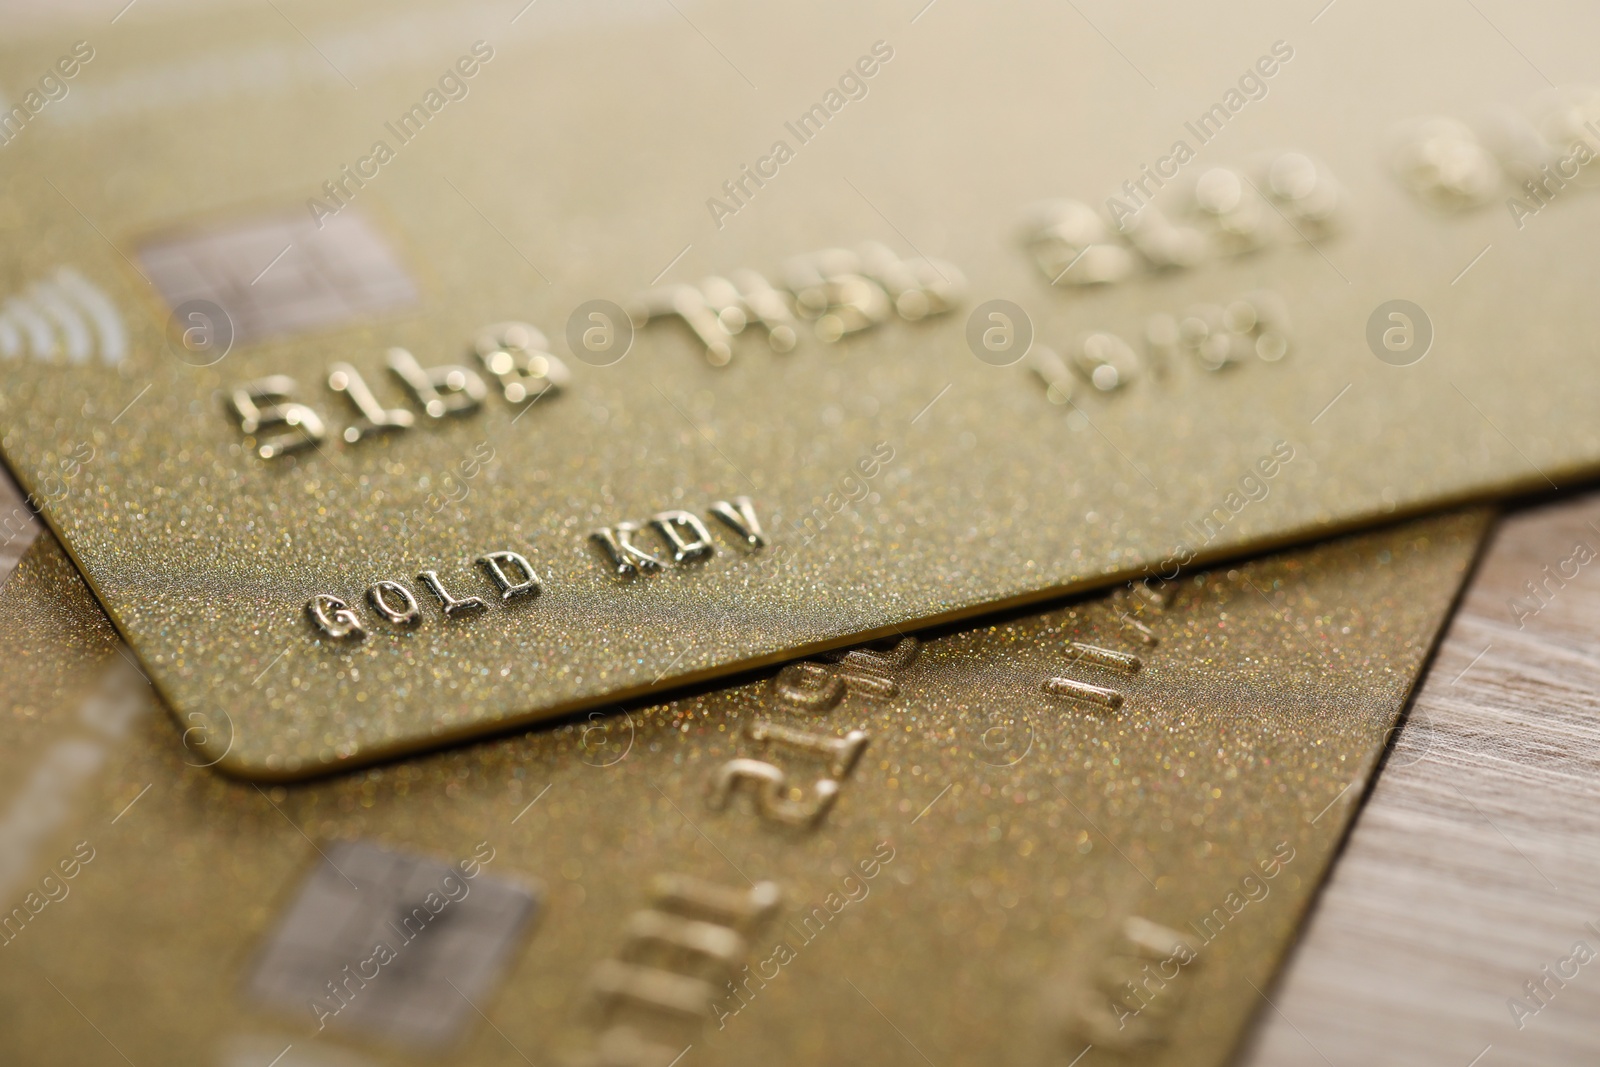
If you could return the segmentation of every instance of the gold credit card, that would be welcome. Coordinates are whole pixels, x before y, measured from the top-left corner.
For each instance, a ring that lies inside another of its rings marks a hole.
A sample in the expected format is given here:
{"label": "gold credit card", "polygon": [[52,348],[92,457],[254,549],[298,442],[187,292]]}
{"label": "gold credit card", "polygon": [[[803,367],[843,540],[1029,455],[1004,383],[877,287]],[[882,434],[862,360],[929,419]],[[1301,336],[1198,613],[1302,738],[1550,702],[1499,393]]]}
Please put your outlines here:
{"label": "gold credit card", "polygon": [[1472,560],[1488,519],[1475,513],[1422,521],[967,630],[798,662],[748,684],[306,784],[261,786],[208,772],[202,722],[181,743],[117,651],[115,636],[51,538],[37,543],[0,599],[0,650],[17,671],[1,726],[5,874],[0,921],[0,1042],[17,1062],[250,1064],[295,1067],[411,1062],[430,1054],[472,1064],[1005,1063],[1085,1063],[1222,1064],[1238,1041],[1321,878]]}
{"label": "gold credit card", "polygon": [[[1369,17],[1337,7],[1314,16],[1266,2],[1135,15],[1112,5],[823,4],[303,4],[228,9],[132,8],[115,21],[3,46],[7,82],[0,185],[0,447],[178,716],[228,714],[234,727],[218,766],[247,777],[290,779],[1075,590],[1198,564],[1464,499],[1543,486],[1600,470],[1594,304],[1581,284],[1595,264],[1594,97],[1548,90],[1478,12],[1440,3]],[[1569,3],[1522,15],[1521,36],[1554,73],[1583,68],[1595,10]]]}

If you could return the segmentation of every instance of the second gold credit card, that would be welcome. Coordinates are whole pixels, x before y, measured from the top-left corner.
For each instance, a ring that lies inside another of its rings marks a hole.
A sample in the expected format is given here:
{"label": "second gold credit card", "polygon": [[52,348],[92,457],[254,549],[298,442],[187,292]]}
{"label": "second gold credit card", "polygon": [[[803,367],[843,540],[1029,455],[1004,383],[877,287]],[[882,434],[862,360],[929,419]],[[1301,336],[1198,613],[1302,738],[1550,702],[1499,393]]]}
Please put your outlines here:
{"label": "second gold credit card", "polygon": [[1154,595],[1115,595],[977,628],[794,664],[746,685],[307,783],[261,786],[206,771],[198,721],[183,742],[115,651],[115,638],[52,541],[36,545],[0,599],[0,655],[19,664],[0,723],[0,998],[0,1051],[18,1062],[105,1063],[115,1047],[131,1062],[309,1067],[412,1063],[431,1053],[454,1063],[658,1067],[762,1063],[1027,1064],[1219,1067],[1239,1040],[1330,861],[1473,558],[1487,518],[1471,514],[1421,521],[1178,580]]}

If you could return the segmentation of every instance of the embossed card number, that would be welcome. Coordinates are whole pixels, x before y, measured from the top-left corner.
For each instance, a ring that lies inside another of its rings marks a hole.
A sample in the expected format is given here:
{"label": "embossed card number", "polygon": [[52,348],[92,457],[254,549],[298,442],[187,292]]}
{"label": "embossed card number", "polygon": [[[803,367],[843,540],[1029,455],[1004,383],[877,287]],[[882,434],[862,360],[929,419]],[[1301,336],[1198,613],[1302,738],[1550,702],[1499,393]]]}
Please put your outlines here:
{"label": "embossed card number", "polygon": [[[742,755],[722,763],[707,783],[708,805],[714,812],[727,810],[734,794],[745,786],[754,796],[754,810],[764,822],[793,830],[814,830],[826,819],[869,744],[872,735],[856,727],[840,735],[817,730],[818,719],[831,713],[853,693],[870,700],[892,700],[900,695],[899,677],[917,660],[922,644],[908,635],[886,650],[863,647],[785,666],[771,682],[771,707],[788,719],[805,715],[804,726],[758,717],[744,727],[742,738],[764,749],[760,757]],[[1158,637],[1140,616],[1154,621],[1172,608],[1174,591],[1161,579],[1146,579],[1116,591],[1110,598],[1116,624],[1129,640],[1150,649],[1160,644]],[[1040,684],[1043,692],[1097,712],[1115,712],[1124,704],[1125,694],[1118,689],[1053,672]],[[1067,669],[1099,671],[1130,678],[1144,668],[1140,655],[1070,639],[1063,645]],[[787,763],[797,760],[823,769],[809,789],[795,783]]]}
{"label": "embossed card number", "polygon": [[600,1028],[596,1064],[667,1064],[682,1056],[686,1041],[691,1047],[706,1020],[707,1008],[720,994],[719,982],[732,982],[750,953],[753,940],[777,918],[783,895],[776,882],[764,881],[735,889],[682,875],[662,875],[652,880],[650,905],[630,915],[621,948],[595,968],[588,983],[597,1003]]}
{"label": "embossed card number", "polygon": [[682,284],[649,290],[632,299],[627,313],[636,329],[667,318],[679,320],[703,347],[706,361],[713,366],[727,366],[734,356],[733,338],[754,323],[764,330],[772,352],[787,353],[797,346],[800,320],[812,320],[815,336],[827,345],[885,324],[893,315],[911,323],[954,310],[966,286],[963,274],[950,263],[919,257],[904,260],[878,241],[865,241],[853,249],[833,248],[794,257],[784,267],[782,288],[775,288],[762,274],[750,269],[737,270],[728,278],[713,275],[696,286]]}
{"label": "embossed card number", "polygon": [[[570,371],[550,350],[546,336],[531,324],[511,321],[484,326],[475,336],[471,348],[485,372],[496,381],[507,404],[527,405],[570,384]],[[256,443],[256,452],[265,461],[321,446],[328,441],[327,422],[316,409],[295,399],[299,389],[298,381],[285,375],[271,375],[235,386],[228,397],[242,432],[254,438],[271,429],[283,430]],[[386,354],[386,368],[402,383],[420,410],[424,424],[479,412],[490,390],[479,370],[463,365],[424,367],[408,349],[393,346]],[[338,362],[330,365],[326,385],[356,407],[357,417],[340,434],[344,443],[353,446],[380,434],[408,431],[418,424],[418,416],[406,408],[386,408],[362,373],[350,363]]]}
{"label": "embossed card number", "polygon": [[[765,749],[764,758],[738,757],[721,764],[708,784],[708,805],[715,811],[726,810],[735,791],[747,785],[755,794],[755,810],[764,821],[797,830],[812,830],[825,819],[870,742],[869,732],[854,728],[840,736],[758,718],[745,727],[743,738]],[[788,665],[772,680],[773,703],[784,712],[817,716],[832,712],[852,691],[873,699],[892,699],[900,693],[894,676],[908,669],[920,653],[920,641],[908,635],[887,651],[860,648],[824,657],[824,662],[807,661]],[[791,782],[790,771],[778,764],[774,749],[783,751],[789,758],[822,765],[822,774],[807,791]]]}

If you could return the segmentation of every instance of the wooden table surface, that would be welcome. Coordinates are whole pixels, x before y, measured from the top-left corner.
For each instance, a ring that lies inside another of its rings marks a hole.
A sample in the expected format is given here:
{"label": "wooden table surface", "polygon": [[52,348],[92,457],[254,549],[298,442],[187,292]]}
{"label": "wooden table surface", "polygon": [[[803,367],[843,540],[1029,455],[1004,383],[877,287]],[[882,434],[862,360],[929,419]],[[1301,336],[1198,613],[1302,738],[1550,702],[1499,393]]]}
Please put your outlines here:
{"label": "wooden table surface", "polygon": [[[1600,554],[1600,495],[1590,494],[1507,516],[1496,532],[1287,968],[1271,990],[1242,1063],[1251,1067],[1306,1064],[1317,1067],[1559,1065],[1600,1064]],[[1541,602],[1527,598],[1526,582],[1544,585]],[[1543,983],[1534,1001],[1523,983]],[[1527,609],[1520,619],[1511,602],[1519,597]]]}

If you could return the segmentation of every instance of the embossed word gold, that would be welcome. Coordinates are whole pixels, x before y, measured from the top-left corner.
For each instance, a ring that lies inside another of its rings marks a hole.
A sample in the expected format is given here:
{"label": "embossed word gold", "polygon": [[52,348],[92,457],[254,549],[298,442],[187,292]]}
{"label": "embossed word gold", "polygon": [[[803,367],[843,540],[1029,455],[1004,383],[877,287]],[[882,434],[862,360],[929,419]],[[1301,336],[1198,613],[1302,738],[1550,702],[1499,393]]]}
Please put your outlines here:
{"label": "embossed word gold", "polygon": [[[504,550],[486,553],[475,560],[487,574],[500,601],[537,596],[541,590],[540,578],[528,560],[517,552]],[[359,640],[367,635],[367,625],[358,610],[333,593],[319,592],[306,603],[305,611],[316,631],[339,642]],[[368,586],[366,595],[371,608],[390,625],[404,630],[421,626],[423,611],[416,595],[402,582],[385,579]],[[440,610],[446,619],[455,619],[486,610],[488,605],[482,597],[473,595],[457,598],[446,587],[435,570],[422,570],[416,578],[439,602]]]}

